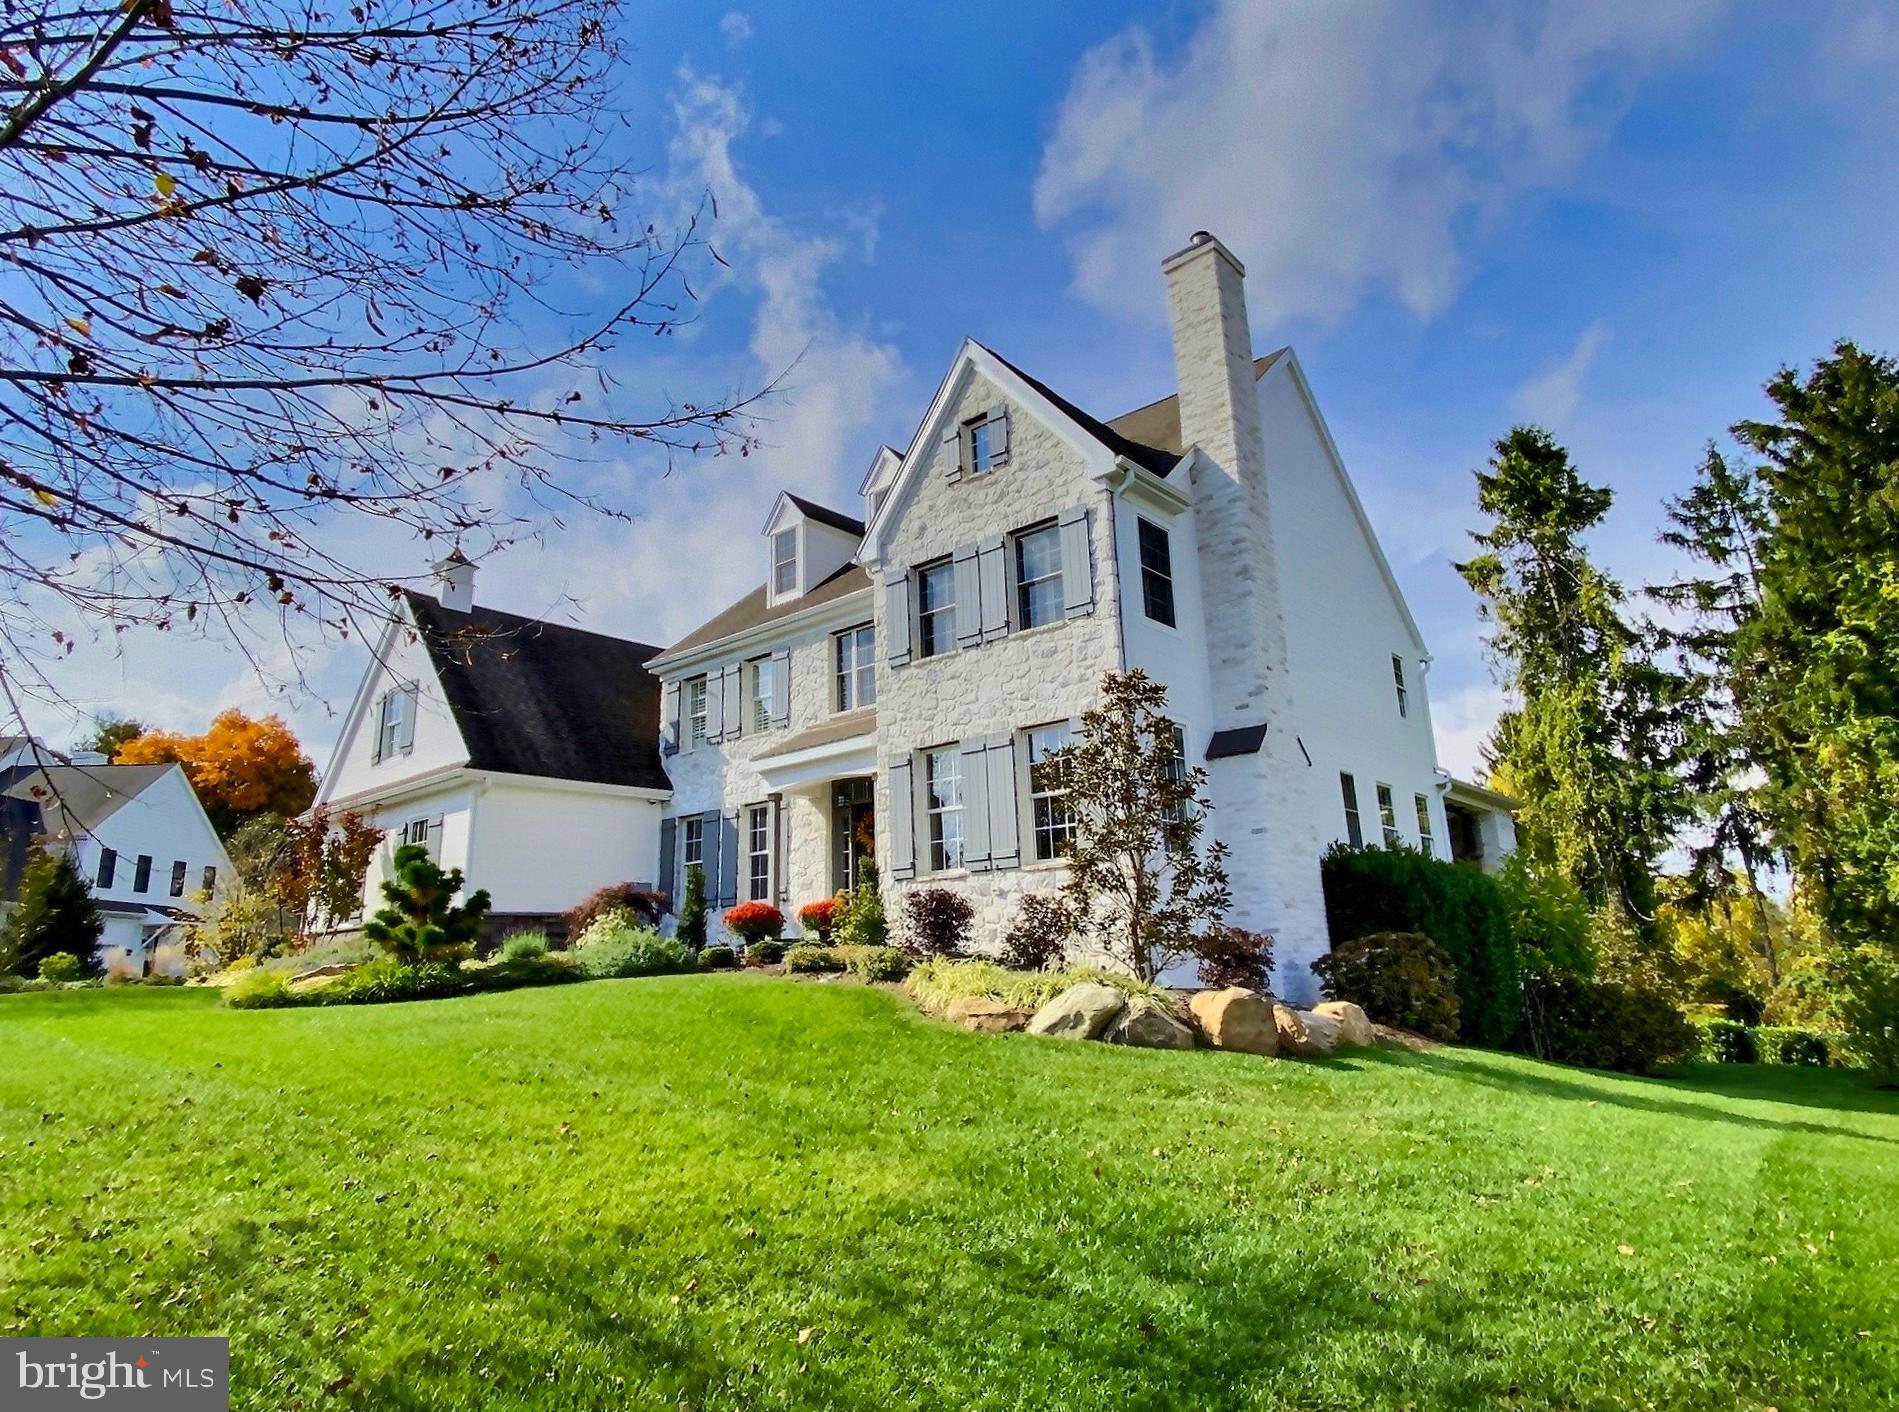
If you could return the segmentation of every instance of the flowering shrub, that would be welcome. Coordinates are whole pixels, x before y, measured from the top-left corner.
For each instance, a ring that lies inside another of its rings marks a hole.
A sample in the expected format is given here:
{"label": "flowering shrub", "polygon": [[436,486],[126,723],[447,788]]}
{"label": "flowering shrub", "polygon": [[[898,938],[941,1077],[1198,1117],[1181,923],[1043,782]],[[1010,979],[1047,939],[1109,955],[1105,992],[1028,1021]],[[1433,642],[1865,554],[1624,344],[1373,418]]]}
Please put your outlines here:
{"label": "flowering shrub", "polygon": [[823,898],[805,904],[798,909],[798,917],[802,927],[808,932],[815,934],[820,944],[829,938],[837,920],[837,901],[833,898]]}
{"label": "flowering shrub", "polygon": [[764,938],[778,938],[786,922],[782,913],[775,905],[761,901],[746,901],[728,909],[722,916],[727,930],[747,943]]}

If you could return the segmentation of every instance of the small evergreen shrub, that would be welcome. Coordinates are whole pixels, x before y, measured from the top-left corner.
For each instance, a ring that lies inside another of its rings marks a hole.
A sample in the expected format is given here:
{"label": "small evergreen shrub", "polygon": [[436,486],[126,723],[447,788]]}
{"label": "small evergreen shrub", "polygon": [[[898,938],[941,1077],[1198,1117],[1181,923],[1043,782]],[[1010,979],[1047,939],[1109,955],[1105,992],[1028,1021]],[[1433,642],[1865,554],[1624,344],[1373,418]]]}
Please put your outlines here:
{"label": "small evergreen shrub", "polygon": [[1066,946],[1074,931],[1072,916],[1059,894],[1031,893],[1022,898],[1004,938],[1002,963],[1013,970],[1038,971],[1058,968],[1064,963]]}
{"label": "small evergreen shrub", "polygon": [[819,944],[824,944],[828,939],[837,921],[838,906],[836,898],[823,898],[805,904],[798,909],[798,918],[802,929],[809,935],[814,936]]}
{"label": "small evergreen shrub", "polygon": [[1811,1030],[1780,1026],[1763,1026],[1753,1032],[1760,1063],[1772,1065],[1826,1067],[1833,1062],[1832,1045],[1839,1037]]}
{"label": "small evergreen shrub", "polygon": [[489,965],[465,967],[461,973],[463,981],[470,990],[492,992],[574,982],[584,979],[571,965],[571,953],[551,952],[541,955],[511,959],[498,959]]}
{"label": "small evergreen shrub", "polygon": [[775,939],[763,939],[746,947],[744,959],[748,966],[759,966],[776,965],[784,959],[786,948],[782,941]]}
{"label": "small evergreen shrub", "polygon": [[69,952],[59,951],[43,956],[38,965],[38,978],[49,983],[64,984],[84,980],[89,974],[89,969],[79,957]]}
{"label": "small evergreen shrub", "polygon": [[736,954],[730,946],[716,944],[707,946],[699,955],[699,969],[710,971],[735,969],[738,963]]}
{"label": "small evergreen shrub", "polygon": [[422,844],[406,844],[396,850],[393,861],[394,877],[381,885],[385,905],[363,926],[363,937],[400,962],[451,962],[471,953],[483,919],[491,905],[485,890],[475,890],[458,905],[452,899],[463,887],[462,869],[441,870]]}
{"label": "small evergreen shrub", "polygon": [[563,915],[569,938],[578,937],[603,915],[612,912],[627,915],[643,926],[655,929],[669,910],[670,900],[665,893],[640,887],[630,882],[622,882],[601,887]]}
{"label": "small evergreen shrub", "polygon": [[726,930],[746,944],[765,939],[777,939],[782,933],[785,923],[784,915],[777,907],[766,901],[753,900],[740,903],[726,910],[722,919]]}
{"label": "small evergreen shrub", "polygon": [[888,944],[888,924],[879,884],[878,866],[872,857],[863,857],[858,864],[858,885],[848,896],[848,902],[843,915],[838,919],[832,939],[838,944],[880,946]]}
{"label": "small evergreen shrub", "polygon": [[516,932],[504,939],[498,953],[500,961],[518,961],[545,956],[548,951],[548,941],[544,932],[536,931]]}
{"label": "small evergreen shrub", "polygon": [[1558,1062],[1593,1068],[1643,1073],[1658,1065],[1690,1058],[1697,1052],[1699,1038],[1693,1026],[1667,997],[1655,991],[1621,983],[1551,973],[1532,976],[1527,984],[1530,1033],[1542,1056]]}
{"label": "small evergreen shrub", "polygon": [[844,971],[845,963],[838,949],[802,944],[793,946],[785,953],[784,962],[787,971],[793,974],[828,973]]}
{"label": "small evergreen shrub", "polygon": [[913,953],[924,956],[945,956],[954,954],[961,950],[974,915],[974,907],[961,893],[943,888],[923,888],[910,891],[904,899],[905,947]]}
{"label": "small evergreen shrub", "polygon": [[692,865],[685,869],[684,898],[679,907],[676,934],[678,941],[695,953],[706,945],[707,935],[708,906],[706,896],[706,882],[703,867]]}
{"label": "small evergreen shrub", "polygon": [[1709,1062],[1735,1064],[1751,1064],[1758,1062],[1758,1051],[1754,1033],[1746,1024],[1724,1018],[1704,1018],[1693,1022],[1699,1036],[1699,1057]]}
{"label": "small evergreen shrub", "polygon": [[1197,959],[1196,974],[1202,985],[1212,989],[1240,987],[1265,993],[1269,987],[1272,969],[1273,938],[1268,934],[1222,924],[1213,927],[1193,944],[1192,953]]}
{"label": "small evergreen shrub", "polygon": [[1457,1036],[1472,1044],[1501,1047],[1517,1031],[1522,1017],[1521,968],[1507,901],[1496,880],[1470,865],[1443,862],[1414,849],[1335,845],[1322,859],[1322,879],[1330,937],[1335,951],[1343,944],[1373,934],[1424,934],[1447,954],[1459,1004]]}
{"label": "small evergreen shrub", "polygon": [[592,939],[576,951],[572,965],[586,979],[629,978],[689,972],[694,969],[694,952],[676,939],[664,938],[651,931],[624,928],[606,931],[596,930],[588,934]]}
{"label": "small evergreen shrub", "polygon": [[1454,968],[1447,952],[1426,934],[1412,932],[1375,933],[1334,947],[1331,953],[1311,963],[1327,998],[1355,1002],[1375,1022],[1408,1029],[1434,1039],[1449,1041],[1460,1037],[1460,1003]]}
{"label": "small evergreen shrub", "polygon": [[830,949],[843,963],[845,970],[852,975],[869,983],[883,983],[900,981],[908,975],[913,965],[911,958],[899,948],[886,946],[881,947],[841,946]]}
{"label": "small evergreen shrub", "polygon": [[249,971],[225,990],[225,1003],[233,1008],[244,1009],[284,1008],[301,1004],[304,998],[291,992],[284,977],[276,972],[258,969]]}

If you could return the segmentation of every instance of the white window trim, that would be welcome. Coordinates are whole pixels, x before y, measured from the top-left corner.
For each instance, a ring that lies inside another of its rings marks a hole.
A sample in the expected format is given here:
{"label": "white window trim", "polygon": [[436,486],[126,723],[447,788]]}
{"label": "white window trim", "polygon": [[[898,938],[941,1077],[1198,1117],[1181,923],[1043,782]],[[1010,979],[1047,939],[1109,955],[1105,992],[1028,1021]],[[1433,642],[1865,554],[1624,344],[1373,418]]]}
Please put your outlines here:
{"label": "white window trim", "polygon": [[[1061,528],[1059,522],[1052,521],[1029,526],[1007,536],[1007,557],[1005,564],[1008,581],[1008,601],[1013,632],[1033,631],[1058,625],[1066,621],[1065,604],[1059,601],[1064,579],[1061,545]],[[1043,534],[1051,536],[1056,547],[1053,571],[1029,581],[1022,578],[1022,541]],[[1031,624],[1028,620],[1026,590],[1030,585],[1043,585],[1051,582],[1056,585],[1058,596],[1056,610],[1049,621]]]}
{"label": "white window trim", "polygon": [[1424,852],[1431,856],[1436,857],[1428,796],[1420,793],[1413,796],[1420,836],[1420,843]]}
{"label": "white window trim", "polygon": [[1402,655],[1393,653],[1391,659],[1399,718],[1408,719],[1409,692],[1404,671],[1404,660]]}
{"label": "white window trim", "polygon": [[745,713],[747,732],[762,732],[773,728],[772,710],[776,684],[765,690],[767,672],[776,675],[777,660],[771,653],[748,660],[745,664],[745,700],[740,707]]}
{"label": "white window trim", "polygon": [[[771,889],[771,830],[770,809],[767,804],[747,805],[745,821],[746,827],[746,900],[770,902]],[[759,870],[762,863],[763,872],[762,891],[760,889]],[[764,845],[762,849],[756,846],[761,837]]]}
{"label": "white window trim", "polygon": [[[832,693],[834,712],[841,713],[864,708],[876,704],[877,687],[875,673],[877,652],[874,622],[862,622],[832,633]],[[848,672],[843,665],[843,645],[847,640],[851,643],[852,664]],[[870,634],[868,645],[860,655],[859,635],[867,630]],[[868,699],[864,699],[862,679],[867,672],[870,682]],[[846,681],[852,685],[846,690]]]}
{"label": "white window trim", "polygon": [[1362,808],[1358,795],[1357,780],[1350,771],[1340,771],[1341,801],[1347,828],[1346,841],[1351,847],[1362,847],[1364,839]]}
{"label": "white window trim", "polygon": [[1395,793],[1389,784],[1380,782],[1375,784],[1375,796],[1384,847],[1394,849],[1402,846],[1403,839],[1397,823],[1395,808]]}
{"label": "white window trim", "polygon": [[[685,736],[685,748],[692,749],[707,744],[709,737],[710,676],[703,674],[686,680]],[[696,705],[694,700],[695,692],[697,696]]]}
{"label": "white window trim", "polygon": [[[924,817],[923,839],[927,852],[928,872],[937,873],[959,871],[965,867],[964,803],[965,799],[961,745],[952,743],[919,751],[921,794]],[[947,757],[955,780],[955,800],[954,804],[940,805],[936,802],[932,766],[939,757]],[[953,815],[955,825],[955,858],[938,861],[938,846],[949,837],[944,827]]]}
{"label": "white window trim", "polygon": [[[803,587],[802,525],[791,524],[776,531],[769,537],[771,598],[774,604],[798,596]],[[778,540],[785,535],[791,536],[791,556],[789,561],[778,558]],[[792,569],[790,587],[780,588],[778,571],[787,561]]]}
{"label": "white window trim", "polygon": [[681,818],[680,844],[682,875],[685,868],[691,867],[704,868],[704,821],[701,815],[689,815]]}
{"label": "white window trim", "polygon": [[[1154,627],[1166,631],[1179,633],[1179,607],[1178,578],[1172,562],[1172,536],[1169,527],[1148,516],[1136,514],[1135,562],[1143,618]],[[1173,622],[1167,622],[1154,616],[1148,607],[1146,590],[1149,571],[1144,557],[1141,539],[1142,526],[1149,527],[1162,537],[1168,556],[1167,573],[1153,572],[1166,583],[1168,608],[1173,617]]]}
{"label": "white window trim", "polygon": [[[1018,825],[1023,861],[1030,864],[1058,864],[1064,856],[1059,850],[1045,857],[1041,851],[1041,838],[1037,827],[1035,806],[1038,798],[1067,798],[1067,788],[1038,792],[1035,787],[1032,737],[1044,731],[1062,730],[1067,736],[1066,744],[1074,743],[1075,727],[1071,720],[1041,723],[1021,730],[1018,741],[1019,779],[1018,796],[1021,801]],[[1068,819],[1067,835],[1072,843],[1075,831],[1073,812],[1064,806]]]}

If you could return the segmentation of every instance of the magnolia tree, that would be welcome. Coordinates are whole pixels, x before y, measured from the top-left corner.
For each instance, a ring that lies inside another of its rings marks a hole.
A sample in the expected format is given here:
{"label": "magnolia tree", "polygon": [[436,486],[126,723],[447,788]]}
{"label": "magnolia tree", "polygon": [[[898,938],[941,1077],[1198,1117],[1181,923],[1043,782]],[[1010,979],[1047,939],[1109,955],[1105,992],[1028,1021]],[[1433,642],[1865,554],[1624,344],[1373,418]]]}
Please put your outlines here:
{"label": "magnolia tree", "polygon": [[1083,714],[1079,739],[1039,763],[1063,789],[1076,826],[1062,898],[1075,928],[1141,979],[1155,979],[1174,963],[1197,952],[1204,936],[1223,918],[1231,902],[1226,846],[1217,840],[1203,847],[1205,770],[1187,763],[1181,730],[1165,713],[1167,689],[1138,669],[1103,676],[1101,704]]}

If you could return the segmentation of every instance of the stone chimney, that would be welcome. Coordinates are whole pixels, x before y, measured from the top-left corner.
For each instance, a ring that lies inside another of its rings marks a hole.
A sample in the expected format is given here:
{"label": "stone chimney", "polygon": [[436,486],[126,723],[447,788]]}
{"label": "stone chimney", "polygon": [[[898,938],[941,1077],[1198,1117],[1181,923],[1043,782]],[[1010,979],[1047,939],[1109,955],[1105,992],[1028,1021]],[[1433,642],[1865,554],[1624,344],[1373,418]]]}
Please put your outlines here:
{"label": "stone chimney", "polygon": [[476,567],[457,547],[433,566],[440,604],[445,608],[464,613],[472,611],[474,604],[474,580]]}
{"label": "stone chimney", "polygon": [[1178,398],[1183,446],[1199,446],[1233,477],[1250,482],[1263,478],[1263,454],[1250,332],[1244,297],[1244,265],[1216,238],[1205,231],[1195,232],[1186,247],[1162,262],[1168,288],[1179,390]]}

